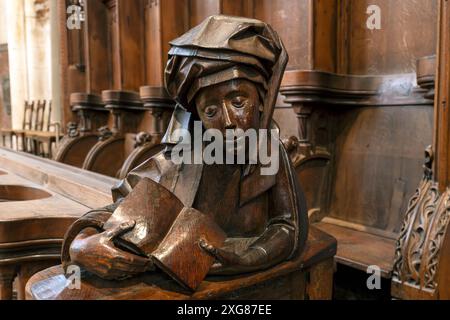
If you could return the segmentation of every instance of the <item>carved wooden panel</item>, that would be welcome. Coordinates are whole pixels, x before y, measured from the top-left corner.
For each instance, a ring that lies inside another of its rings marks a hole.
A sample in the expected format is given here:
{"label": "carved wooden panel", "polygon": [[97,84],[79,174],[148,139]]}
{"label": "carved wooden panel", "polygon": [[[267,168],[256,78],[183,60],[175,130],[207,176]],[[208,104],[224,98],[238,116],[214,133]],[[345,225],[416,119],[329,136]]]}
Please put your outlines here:
{"label": "carved wooden panel", "polygon": [[419,181],[422,164],[422,152],[432,140],[432,122],[433,110],[428,106],[417,106],[387,107],[371,107],[340,113],[334,122],[338,124],[337,131],[335,162],[335,176],[333,180],[330,216],[339,219],[391,232],[391,237],[395,239],[400,228],[402,219],[401,212],[405,212],[407,202],[409,197],[414,191]]}
{"label": "carved wooden panel", "polygon": [[[450,4],[445,0],[441,0],[439,8],[437,66],[435,108],[435,122],[433,148],[428,148],[426,152],[426,162],[424,168],[424,178],[415,195],[411,198],[400,235],[397,242],[392,285],[392,294],[396,297],[407,299],[449,299],[450,278],[446,273],[449,269],[450,261],[449,249],[450,239],[450,196],[448,167],[449,163],[449,116],[447,104],[449,93],[450,74],[449,51],[450,34],[449,30],[450,22]],[[419,63],[419,71],[424,72],[421,81],[432,92],[432,81],[428,81],[427,63],[428,59],[422,59]]]}

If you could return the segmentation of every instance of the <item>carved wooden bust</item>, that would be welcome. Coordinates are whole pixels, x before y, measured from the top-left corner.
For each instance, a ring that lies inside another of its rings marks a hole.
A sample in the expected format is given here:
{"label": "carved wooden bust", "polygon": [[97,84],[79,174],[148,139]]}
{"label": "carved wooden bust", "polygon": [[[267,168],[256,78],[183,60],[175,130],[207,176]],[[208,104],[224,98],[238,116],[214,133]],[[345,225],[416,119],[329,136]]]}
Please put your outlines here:
{"label": "carved wooden bust", "polygon": [[[227,140],[227,130],[261,130],[277,129],[272,120],[273,111],[280,84],[288,58],[282,42],[270,26],[258,20],[224,16],[213,16],[171,43],[170,58],[165,73],[167,90],[178,104],[163,142],[165,149],[134,170],[113,189],[114,204],[88,213],[72,225],[66,236],[62,255],[63,265],[76,264],[105,279],[122,279],[142,273],[162,270],[186,287],[195,290],[206,274],[232,275],[263,270],[299,255],[302,251],[307,238],[308,222],[305,201],[290,161],[282,144],[278,144],[279,166],[275,174],[262,175],[263,163],[251,162],[249,153],[245,153],[245,162],[237,164],[177,163],[172,157],[178,142],[187,142],[180,132],[192,133],[194,121],[201,122],[203,129],[214,129],[223,135],[225,143],[236,142]],[[231,153],[239,149],[233,146]]]}

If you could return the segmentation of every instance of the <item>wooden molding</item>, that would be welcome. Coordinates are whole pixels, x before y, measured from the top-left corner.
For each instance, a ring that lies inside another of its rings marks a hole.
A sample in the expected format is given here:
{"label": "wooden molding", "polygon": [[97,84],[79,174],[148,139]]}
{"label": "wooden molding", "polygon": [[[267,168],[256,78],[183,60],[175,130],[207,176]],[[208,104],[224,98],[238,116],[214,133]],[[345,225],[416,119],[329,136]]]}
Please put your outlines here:
{"label": "wooden molding", "polygon": [[295,106],[301,104],[321,104],[325,103],[332,106],[386,106],[409,105],[429,105],[430,101],[423,96],[423,90],[415,86],[416,79],[416,74],[404,74],[380,76],[367,76],[343,75],[312,70],[297,70],[286,72],[281,86],[280,92],[285,97],[284,101]]}
{"label": "wooden molding", "polygon": [[429,56],[419,59],[418,58],[417,67],[417,84],[422,88],[427,91],[424,97],[431,100],[434,100],[435,94],[436,69],[436,55],[431,55],[433,56]]}

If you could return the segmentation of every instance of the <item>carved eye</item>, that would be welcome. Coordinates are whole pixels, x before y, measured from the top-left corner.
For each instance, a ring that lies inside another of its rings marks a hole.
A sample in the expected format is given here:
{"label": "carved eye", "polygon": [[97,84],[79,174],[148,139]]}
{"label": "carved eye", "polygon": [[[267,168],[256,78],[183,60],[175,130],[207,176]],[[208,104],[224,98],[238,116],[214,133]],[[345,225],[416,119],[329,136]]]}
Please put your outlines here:
{"label": "carved eye", "polygon": [[208,117],[213,117],[217,112],[217,108],[218,110],[217,106],[213,105],[211,106],[209,106],[204,109],[204,114]]}
{"label": "carved eye", "polygon": [[246,102],[246,98],[243,96],[237,96],[233,98],[231,102],[234,107],[236,108],[240,108],[244,107]]}

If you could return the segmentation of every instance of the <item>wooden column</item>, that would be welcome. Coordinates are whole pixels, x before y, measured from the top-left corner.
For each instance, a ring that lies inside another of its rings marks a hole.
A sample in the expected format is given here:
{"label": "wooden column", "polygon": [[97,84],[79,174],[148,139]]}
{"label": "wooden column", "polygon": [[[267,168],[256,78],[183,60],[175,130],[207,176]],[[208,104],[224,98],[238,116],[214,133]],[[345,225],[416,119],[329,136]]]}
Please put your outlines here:
{"label": "wooden column", "polygon": [[[76,119],[75,115],[72,113],[70,105],[70,94],[74,92],[85,92],[87,82],[85,69],[86,65],[86,60],[84,48],[84,38],[85,26],[81,23],[81,29],[68,30],[67,25],[68,18],[67,11],[68,6],[76,2],[73,0],[65,0],[63,1],[58,1],[58,16],[60,32],[60,57],[61,61],[60,72],[60,79],[62,80],[60,84],[60,90],[62,107],[62,128],[64,129],[68,123]],[[88,3],[96,0],[91,0]]]}
{"label": "wooden column", "polygon": [[0,300],[12,300],[13,294],[13,283],[16,273],[15,266],[7,265],[5,266],[0,266]]}
{"label": "wooden column", "polygon": [[109,26],[108,9],[102,1],[96,0],[87,0],[85,7],[84,41],[86,45],[85,51],[86,61],[86,92],[91,93],[100,94],[104,90],[112,88],[113,81],[112,78],[111,46],[109,32],[110,34]]}
{"label": "wooden column", "polygon": [[438,69],[437,78],[437,86],[435,104],[435,124],[434,149],[435,159],[434,166],[435,178],[439,185],[439,189],[442,193],[450,184],[450,121],[449,105],[450,89],[450,3],[447,1],[441,1],[441,5],[439,15],[439,36],[437,60]]}
{"label": "wooden column", "polygon": [[169,49],[169,42],[181,35],[189,29],[188,0],[167,0],[161,1],[151,0],[147,0],[145,8],[145,32],[146,48],[145,52],[146,58],[146,84],[160,87],[164,86],[164,71],[167,61],[167,53]]}

